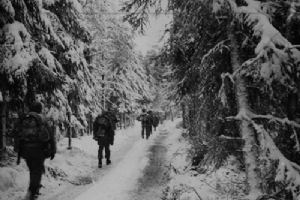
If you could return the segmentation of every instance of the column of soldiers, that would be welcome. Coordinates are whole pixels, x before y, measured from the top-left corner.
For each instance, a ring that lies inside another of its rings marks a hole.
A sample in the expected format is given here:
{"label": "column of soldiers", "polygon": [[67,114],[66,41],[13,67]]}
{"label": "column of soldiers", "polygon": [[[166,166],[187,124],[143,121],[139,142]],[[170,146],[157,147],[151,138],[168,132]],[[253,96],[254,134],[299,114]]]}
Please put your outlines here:
{"label": "column of soldiers", "polygon": [[142,126],[141,135],[142,139],[148,139],[152,133],[154,128],[154,131],[156,131],[156,129],[159,123],[159,117],[150,110],[147,111],[144,107],[142,110],[142,112],[137,118],[137,120],[141,122],[141,128]]}
{"label": "column of soldiers", "polygon": [[[15,139],[15,150],[18,154],[17,164],[20,164],[20,157],[25,160],[29,170],[30,176],[30,181],[27,196],[29,200],[33,200],[37,199],[41,186],[41,181],[42,175],[45,171],[44,163],[45,159],[50,158],[51,160],[55,157],[56,151],[55,129],[53,124],[42,114],[43,107],[40,102],[34,102],[29,108],[29,112],[21,116],[14,129],[13,132]],[[93,126],[93,139],[96,140],[99,146],[98,153],[98,167],[102,168],[103,151],[104,149],[106,162],[107,165],[111,164],[111,160],[110,145],[114,145],[114,138],[116,127],[118,120],[112,109],[103,112],[94,119]],[[141,121],[142,129],[141,135],[143,139],[148,139],[152,133],[153,129],[155,131],[159,123],[159,117],[150,110],[142,109],[142,114],[138,116],[137,120]]]}

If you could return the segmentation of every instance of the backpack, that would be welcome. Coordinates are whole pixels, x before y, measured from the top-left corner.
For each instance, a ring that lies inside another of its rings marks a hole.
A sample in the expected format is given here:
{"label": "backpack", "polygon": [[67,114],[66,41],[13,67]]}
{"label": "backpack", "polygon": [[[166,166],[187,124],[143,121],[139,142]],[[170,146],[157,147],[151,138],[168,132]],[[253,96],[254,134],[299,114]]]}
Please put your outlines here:
{"label": "backpack", "polygon": [[153,119],[153,126],[157,127],[159,123],[159,119],[158,116],[154,116]]}
{"label": "backpack", "polygon": [[109,127],[110,127],[110,123],[109,119],[103,116],[99,116],[96,120],[96,123],[98,127],[97,128],[95,133],[94,131],[94,138],[100,139],[104,139],[107,136]]}
{"label": "backpack", "polygon": [[26,114],[21,120],[20,124],[18,128],[18,136],[21,141],[30,142],[46,142],[50,140],[50,133],[43,120],[42,116],[40,114],[33,112],[29,112],[31,113]]}
{"label": "backpack", "polygon": [[147,122],[148,118],[148,114],[141,114],[138,118],[138,120],[142,122],[143,123]]}

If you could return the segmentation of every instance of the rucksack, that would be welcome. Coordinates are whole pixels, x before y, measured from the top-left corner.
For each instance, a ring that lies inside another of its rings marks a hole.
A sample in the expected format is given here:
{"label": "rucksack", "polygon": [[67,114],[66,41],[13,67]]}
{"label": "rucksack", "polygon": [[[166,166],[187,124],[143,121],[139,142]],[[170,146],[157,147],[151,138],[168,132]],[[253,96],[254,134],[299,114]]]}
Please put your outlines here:
{"label": "rucksack", "polygon": [[144,123],[147,122],[148,118],[148,114],[141,114],[138,118],[138,120]]}
{"label": "rucksack", "polygon": [[154,116],[153,119],[153,126],[156,126],[154,127],[158,126],[159,122],[159,120],[158,116]]}
{"label": "rucksack", "polygon": [[108,133],[108,130],[110,126],[110,122],[109,119],[103,116],[99,116],[96,120],[97,126],[96,132],[94,134],[94,138],[101,139],[105,138]]}
{"label": "rucksack", "polygon": [[27,142],[46,142],[50,140],[50,133],[43,120],[42,116],[37,113],[33,112],[29,112],[31,113],[28,113],[22,118],[20,122],[20,126],[18,128],[18,136],[20,140]]}

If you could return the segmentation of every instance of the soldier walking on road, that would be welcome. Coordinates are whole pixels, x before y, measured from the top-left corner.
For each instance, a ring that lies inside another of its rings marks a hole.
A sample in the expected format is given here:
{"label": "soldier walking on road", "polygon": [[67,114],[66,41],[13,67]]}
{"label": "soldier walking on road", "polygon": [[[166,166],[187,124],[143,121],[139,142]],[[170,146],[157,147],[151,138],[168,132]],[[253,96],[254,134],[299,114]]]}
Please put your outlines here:
{"label": "soldier walking on road", "polygon": [[110,155],[111,157],[110,146],[111,145],[113,145],[116,126],[117,121],[118,121],[115,115],[110,111],[106,111],[96,117],[93,127],[93,138],[97,141],[99,146],[98,155],[98,168],[102,168],[103,149],[104,151],[105,149],[105,153],[106,163],[107,165],[111,164]]}
{"label": "soldier walking on road", "polygon": [[142,126],[141,134],[142,138],[144,138],[146,130],[147,116],[148,115],[145,108],[144,109],[143,107],[142,112],[137,118],[138,121],[141,121],[141,128]]}
{"label": "soldier walking on road", "polygon": [[146,121],[146,126],[149,130],[147,131],[151,132],[148,134],[151,135],[153,131],[153,113],[150,109],[147,113],[148,114],[147,123]]}
{"label": "soldier walking on road", "polygon": [[15,150],[18,154],[18,159],[17,164],[21,163],[20,162],[20,157],[24,158],[29,169],[30,175],[30,180],[28,192],[29,199],[32,200],[37,199],[41,185],[41,181],[42,175],[45,171],[44,162],[46,158],[50,158],[51,160],[54,158],[56,151],[56,146],[55,133],[53,128],[51,129],[49,124],[41,113],[42,113],[42,104],[38,102],[34,102],[29,108],[30,112],[21,117],[14,130],[15,140]]}
{"label": "soldier walking on road", "polygon": [[157,114],[154,114],[153,117],[153,123],[154,131],[156,131],[156,127],[158,126],[159,122],[159,118]]}
{"label": "soldier walking on road", "polygon": [[148,139],[152,131],[152,116],[148,113],[150,112],[146,112],[146,109],[142,109],[142,114],[137,117],[137,120],[140,121],[141,121],[142,129],[141,135],[143,139],[144,138],[146,134],[146,139]]}

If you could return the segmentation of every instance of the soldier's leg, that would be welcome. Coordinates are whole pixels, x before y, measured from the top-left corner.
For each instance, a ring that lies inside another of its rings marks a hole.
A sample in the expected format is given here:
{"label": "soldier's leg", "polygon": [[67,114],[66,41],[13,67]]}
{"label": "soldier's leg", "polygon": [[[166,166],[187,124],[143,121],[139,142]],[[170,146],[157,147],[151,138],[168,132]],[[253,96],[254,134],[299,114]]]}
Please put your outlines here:
{"label": "soldier's leg", "polygon": [[102,166],[103,151],[104,145],[100,144],[102,143],[97,143],[99,144],[98,155],[98,167],[101,168]]}
{"label": "soldier's leg", "polygon": [[29,176],[30,180],[29,182],[29,186],[28,190],[31,192],[32,192],[33,186],[33,161],[31,159],[27,159],[25,160],[29,170]]}
{"label": "soldier's leg", "polygon": [[35,196],[39,194],[39,190],[41,185],[41,181],[42,175],[43,174],[45,169],[44,168],[44,159],[42,158],[38,159],[30,160],[32,159],[25,160],[29,168],[30,174],[30,180],[29,191],[31,192],[31,196]]}
{"label": "soldier's leg", "polygon": [[111,145],[108,144],[106,145],[105,146],[105,152],[106,164],[110,165],[109,164],[111,163],[110,156],[110,150],[109,146]]}
{"label": "soldier's leg", "polygon": [[148,127],[146,127],[146,139],[148,139],[150,135],[150,128]]}
{"label": "soldier's leg", "polygon": [[145,132],[145,126],[142,126],[142,134],[141,132],[142,138],[144,138]]}

